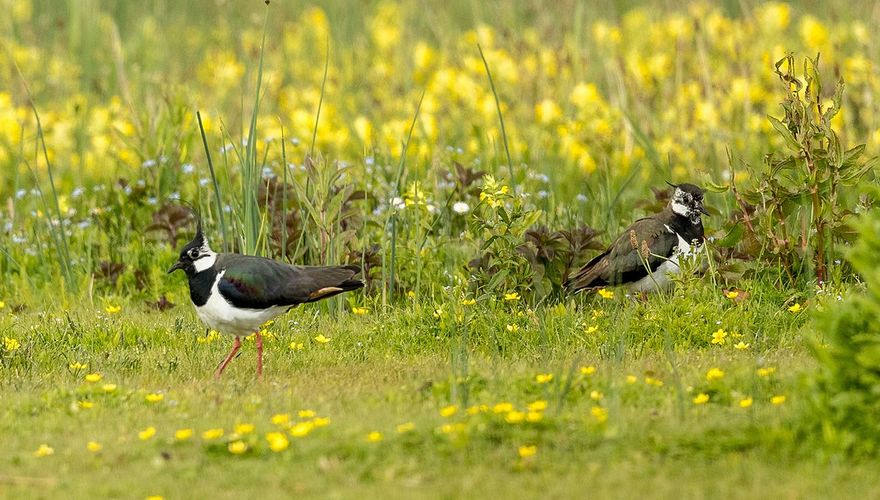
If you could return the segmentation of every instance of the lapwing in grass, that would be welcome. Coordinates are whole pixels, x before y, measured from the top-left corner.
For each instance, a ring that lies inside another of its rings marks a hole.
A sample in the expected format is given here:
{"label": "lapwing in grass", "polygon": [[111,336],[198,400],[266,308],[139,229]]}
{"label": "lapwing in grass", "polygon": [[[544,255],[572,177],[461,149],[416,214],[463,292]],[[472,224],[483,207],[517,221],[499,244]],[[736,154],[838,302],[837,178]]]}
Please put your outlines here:
{"label": "lapwing in grass", "polygon": [[182,269],[187,275],[191,299],[199,318],[209,327],[222,333],[234,336],[233,348],[215,371],[215,378],[219,378],[241,347],[241,338],[254,334],[257,353],[257,376],[262,377],[263,347],[259,326],[300,304],[313,302],[363,287],[364,283],[355,277],[361,270],[356,266],[295,266],[265,258],[231,253],[216,253],[212,251],[203,233],[200,221],[195,238],[183,248],[176,263],[168,270],[168,274]]}
{"label": "lapwing in grass", "polygon": [[694,254],[704,240],[704,230],[700,216],[708,213],[703,205],[704,191],[695,185],[685,184],[671,185],[674,190],[669,203],[662,212],[635,221],[602,253],[594,258],[569,277],[566,284],[569,291],[580,291],[618,285],[627,285],[635,292],[647,292],[667,288],[672,283],[669,275],[679,272],[679,258]]}

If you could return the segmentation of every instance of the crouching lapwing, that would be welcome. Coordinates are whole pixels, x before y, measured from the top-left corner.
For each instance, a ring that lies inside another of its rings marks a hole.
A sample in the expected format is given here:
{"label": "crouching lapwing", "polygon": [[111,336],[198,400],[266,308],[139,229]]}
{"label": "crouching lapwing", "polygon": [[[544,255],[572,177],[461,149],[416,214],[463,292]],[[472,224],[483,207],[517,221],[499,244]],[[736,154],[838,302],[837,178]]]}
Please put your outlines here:
{"label": "crouching lapwing", "polygon": [[626,284],[634,291],[645,292],[667,287],[672,283],[668,275],[679,271],[679,257],[692,254],[704,241],[704,230],[701,219],[702,214],[709,215],[703,205],[703,190],[692,184],[671,185],[674,190],[669,203],[663,211],[657,214],[636,220],[602,253],[594,258],[569,277],[566,284],[570,292]]}
{"label": "crouching lapwing", "polygon": [[262,377],[262,339],[259,329],[260,325],[300,304],[313,302],[365,286],[363,282],[353,277],[361,270],[356,266],[295,266],[265,258],[231,253],[214,253],[208,244],[199,221],[195,238],[183,248],[176,263],[168,270],[169,274],[179,269],[184,271],[188,279],[190,297],[199,318],[209,327],[222,333],[234,336],[233,348],[215,371],[215,379],[219,377],[241,347],[241,338],[254,334],[257,352],[257,376]]}

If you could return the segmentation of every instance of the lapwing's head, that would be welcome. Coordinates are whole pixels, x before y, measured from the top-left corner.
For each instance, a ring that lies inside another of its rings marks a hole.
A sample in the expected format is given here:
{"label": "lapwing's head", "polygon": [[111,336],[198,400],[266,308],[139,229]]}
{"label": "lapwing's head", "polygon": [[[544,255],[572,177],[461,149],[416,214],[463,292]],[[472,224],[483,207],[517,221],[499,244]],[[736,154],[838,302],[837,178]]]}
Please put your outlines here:
{"label": "lapwing's head", "polygon": [[189,278],[213,266],[216,260],[217,254],[211,250],[201,228],[201,222],[199,222],[196,234],[193,240],[186,244],[180,253],[178,261],[168,270],[169,274],[179,269],[183,270]]}
{"label": "lapwing's head", "polygon": [[677,185],[669,183],[674,189],[673,194],[670,200],[670,208],[676,214],[688,218],[692,223],[697,224],[700,220],[701,214],[710,215],[703,205],[704,193],[702,189],[692,184],[685,183]]}

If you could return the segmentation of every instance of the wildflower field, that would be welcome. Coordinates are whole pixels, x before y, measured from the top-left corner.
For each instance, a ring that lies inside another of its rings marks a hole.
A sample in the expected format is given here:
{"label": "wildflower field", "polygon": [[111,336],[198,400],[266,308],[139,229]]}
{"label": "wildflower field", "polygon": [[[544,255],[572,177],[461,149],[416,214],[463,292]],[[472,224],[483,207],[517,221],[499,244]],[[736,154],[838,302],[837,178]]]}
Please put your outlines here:
{"label": "wildflower field", "polygon": [[[0,497],[9,498],[477,497],[877,497],[880,441],[880,270],[880,217],[873,211],[880,146],[879,6],[876,2],[716,2],[568,1],[322,2],[195,0],[180,2],[102,2],[95,0],[0,0],[0,390]],[[264,325],[266,377],[256,380],[252,338],[219,381],[210,376],[233,342],[197,319],[183,276],[165,274],[195,230],[197,212],[213,248],[308,265],[360,265],[365,289],[300,307]],[[706,241],[696,258],[683,261],[673,289],[642,296],[620,286],[570,295],[562,282],[638,218],[660,211],[670,199],[667,183],[690,182],[706,189]]]}

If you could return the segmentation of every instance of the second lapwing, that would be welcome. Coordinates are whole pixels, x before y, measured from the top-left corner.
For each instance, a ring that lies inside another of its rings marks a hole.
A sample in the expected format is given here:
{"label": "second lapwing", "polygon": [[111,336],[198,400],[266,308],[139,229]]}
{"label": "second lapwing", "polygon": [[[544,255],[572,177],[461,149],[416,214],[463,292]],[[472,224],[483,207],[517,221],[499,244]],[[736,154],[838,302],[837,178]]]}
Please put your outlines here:
{"label": "second lapwing", "polygon": [[639,219],[624,230],[604,252],[594,258],[569,277],[566,283],[568,290],[573,292],[619,285],[628,285],[632,291],[645,292],[666,288],[672,283],[668,275],[679,272],[679,258],[690,255],[704,242],[704,231],[701,216],[708,213],[703,205],[704,193],[702,189],[692,184],[672,185],[673,192],[668,205],[659,213]]}

